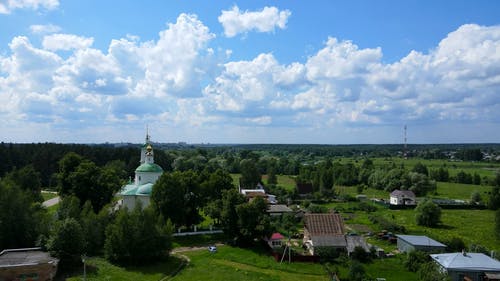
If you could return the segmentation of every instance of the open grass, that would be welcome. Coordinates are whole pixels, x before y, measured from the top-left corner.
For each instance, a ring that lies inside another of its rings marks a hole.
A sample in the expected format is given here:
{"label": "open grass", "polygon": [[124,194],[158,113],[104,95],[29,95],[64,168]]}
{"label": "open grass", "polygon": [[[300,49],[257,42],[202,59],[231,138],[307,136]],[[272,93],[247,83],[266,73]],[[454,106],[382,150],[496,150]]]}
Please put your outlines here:
{"label": "open grass", "polygon": [[171,280],[233,280],[285,280],[290,281],[329,280],[326,272],[321,265],[317,264],[294,263],[290,264],[286,263],[281,264],[277,262],[265,252],[257,252],[247,249],[236,248],[228,246],[223,246],[218,248],[218,253],[211,253],[205,250],[189,252],[183,253],[191,259],[191,264]]}
{"label": "open grass", "polygon": [[54,198],[58,196],[57,193],[49,192],[42,191],[41,194],[44,201],[46,201],[50,199]]}
{"label": "open grass", "polygon": [[[179,267],[183,261],[179,257],[172,256],[168,260],[154,263],[143,266],[120,267],[112,264],[102,258],[89,258],[87,264],[87,280],[92,281],[104,281],[113,280],[134,281],[138,280],[145,281],[157,281],[174,273]],[[82,274],[65,279],[69,281],[78,281],[82,280]]]}
{"label": "open grass", "polygon": [[[294,179],[292,176],[288,175],[277,175],[277,179],[278,183],[277,185],[281,186],[287,190],[291,190],[295,189],[296,184]],[[236,186],[240,185],[239,184],[239,179],[241,176],[241,174],[231,174],[231,176],[233,180],[233,184]],[[262,175],[262,181],[267,184],[267,175]]]}

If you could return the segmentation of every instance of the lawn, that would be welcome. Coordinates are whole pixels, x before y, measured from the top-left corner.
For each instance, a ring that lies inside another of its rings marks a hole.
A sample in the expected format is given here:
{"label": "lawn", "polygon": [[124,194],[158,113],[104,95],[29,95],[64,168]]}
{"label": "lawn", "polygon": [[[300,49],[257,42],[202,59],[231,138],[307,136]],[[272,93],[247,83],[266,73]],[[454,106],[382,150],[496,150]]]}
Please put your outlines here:
{"label": "lawn", "polygon": [[[149,265],[138,267],[120,267],[112,264],[102,258],[89,258],[87,264],[87,280],[92,281],[107,281],[111,280],[132,281],[140,280],[143,281],[157,281],[172,274],[177,271],[183,260],[174,256],[165,261],[154,263]],[[78,281],[82,280],[83,272],[80,275],[67,278],[68,281]]]}
{"label": "lawn", "polygon": [[58,196],[57,193],[51,192],[42,191],[41,194],[42,196],[44,201],[46,201],[50,199],[54,198]]}
{"label": "lawn", "polygon": [[262,252],[257,252],[247,249],[236,248],[228,246],[220,246],[217,253],[211,253],[205,250],[182,253],[191,259],[191,264],[171,280],[178,280],[176,281],[203,280],[270,280],[302,281],[315,280],[328,280],[328,276],[326,272],[320,264],[300,263],[294,263],[290,264],[286,263],[281,264],[266,253]]}

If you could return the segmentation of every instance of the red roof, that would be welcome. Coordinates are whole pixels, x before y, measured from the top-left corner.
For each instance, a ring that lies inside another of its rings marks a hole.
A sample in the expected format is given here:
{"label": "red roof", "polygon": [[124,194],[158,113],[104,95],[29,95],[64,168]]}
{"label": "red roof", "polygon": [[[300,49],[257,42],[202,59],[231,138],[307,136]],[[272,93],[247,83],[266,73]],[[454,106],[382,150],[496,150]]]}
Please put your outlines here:
{"label": "red roof", "polygon": [[279,233],[273,233],[270,239],[271,240],[281,240],[285,238],[284,236]]}

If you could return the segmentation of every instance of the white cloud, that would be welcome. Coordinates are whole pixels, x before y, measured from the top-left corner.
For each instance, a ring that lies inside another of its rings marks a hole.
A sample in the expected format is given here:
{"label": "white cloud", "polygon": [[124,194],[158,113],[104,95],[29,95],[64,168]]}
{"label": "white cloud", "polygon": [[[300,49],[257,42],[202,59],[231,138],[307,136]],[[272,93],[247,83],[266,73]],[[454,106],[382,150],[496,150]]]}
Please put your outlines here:
{"label": "white cloud", "polygon": [[264,7],[262,10],[253,12],[247,11],[241,12],[237,6],[233,6],[232,10],[223,10],[221,14],[218,18],[224,29],[224,32],[227,37],[233,37],[239,34],[254,30],[260,32],[272,32],[277,28],[282,29],[286,28],[287,21],[291,14],[290,10],[284,10],[280,11],[277,7]]}
{"label": "white cloud", "polygon": [[42,44],[44,49],[52,51],[64,50],[65,51],[76,49],[85,49],[90,47],[93,43],[93,38],[82,37],[71,34],[53,34],[44,36]]}
{"label": "white cloud", "polygon": [[49,24],[45,25],[31,25],[30,27],[30,31],[35,34],[46,34],[55,33],[61,31],[61,27],[52,24]]}
{"label": "white cloud", "polygon": [[30,9],[35,10],[44,9],[51,10],[56,9],[59,5],[59,0],[8,0],[0,4],[0,14],[10,14],[13,10],[18,9]]}
{"label": "white cloud", "polygon": [[[13,124],[23,124],[31,128],[32,124],[48,124],[53,128],[78,129],[80,133],[91,127],[101,130],[115,126],[122,129],[146,122],[176,127],[180,132],[220,130],[224,128],[224,135],[230,136],[232,131],[241,132],[250,127],[264,133],[266,128],[304,128],[318,132],[325,132],[339,127],[388,126],[447,123],[458,124],[475,122],[496,124],[500,123],[500,26],[465,25],[450,33],[433,49],[426,53],[413,51],[399,61],[389,64],[382,62],[382,50],[378,48],[360,48],[354,42],[328,38],[323,46],[304,61],[286,64],[280,63],[272,53],[263,53],[247,60],[231,61],[226,51],[211,45],[215,36],[195,15],[182,14],[160,32],[157,39],[145,42],[134,36],[112,40],[106,51],[92,48],[92,39],[70,34],[55,34],[45,37],[41,47],[37,47],[26,37],[14,37],[9,45],[11,53],[0,56],[0,120],[13,120],[0,123],[0,128],[5,132]],[[58,55],[59,50],[66,50],[65,56]]]}

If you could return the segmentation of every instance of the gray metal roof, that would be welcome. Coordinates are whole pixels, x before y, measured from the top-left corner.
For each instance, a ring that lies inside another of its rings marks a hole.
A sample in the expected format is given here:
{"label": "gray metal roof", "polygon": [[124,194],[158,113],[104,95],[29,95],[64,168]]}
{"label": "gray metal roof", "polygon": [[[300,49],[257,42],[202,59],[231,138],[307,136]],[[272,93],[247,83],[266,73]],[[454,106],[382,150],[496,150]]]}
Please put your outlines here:
{"label": "gray metal roof", "polygon": [[5,267],[40,264],[47,263],[58,263],[58,259],[51,257],[49,253],[41,251],[40,248],[24,248],[20,249],[11,249],[3,250],[0,254],[0,268]]}
{"label": "gray metal roof", "polygon": [[472,271],[483,271],[500,272],[500,262],[484,254],[480,253],[445,253],[443,254],[434,254],[430,255],[432,259],[448,270],[451,269],[456,269]]}
{"label": "gray metal roof", "polygon": [[287,205],[282,205],[276,204],[278,205],[274,205],[270,204],[272,205],[268,205],[268,209],[267,212],[272,213],[280,213],[293,212],[292,208],[291,210]]}
{"label": "gray metal roof", "polygon": [[445,247],[447,246],[426,236],[408,235],[396,235],[398,238],[403,240],[412,245],[417,246],[424,246],[441,247]]}
{"label": "gray metal roof", "polygon": [[339,247],[346,247],[347,243],[345,237],[342,235],[319,235],[311,237],[312,243],[314,247],[322,246]]}

